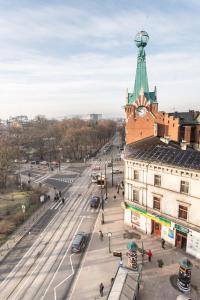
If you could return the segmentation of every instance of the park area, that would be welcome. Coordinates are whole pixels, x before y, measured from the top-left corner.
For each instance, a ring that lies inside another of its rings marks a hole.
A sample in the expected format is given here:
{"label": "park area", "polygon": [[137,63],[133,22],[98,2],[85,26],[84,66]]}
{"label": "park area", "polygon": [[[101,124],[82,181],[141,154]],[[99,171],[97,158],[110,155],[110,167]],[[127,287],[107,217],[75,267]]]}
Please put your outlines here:
{"label": "park area", "polygon": [[22,224],[31,214],[39,208],[42,204],[40,200],[40,195],[41,195],[40,191],[35,191],[21,191],[13,192],[2,194],[0,194],[0,246],[5,242],[10,234],[16,230],[18,226]]}

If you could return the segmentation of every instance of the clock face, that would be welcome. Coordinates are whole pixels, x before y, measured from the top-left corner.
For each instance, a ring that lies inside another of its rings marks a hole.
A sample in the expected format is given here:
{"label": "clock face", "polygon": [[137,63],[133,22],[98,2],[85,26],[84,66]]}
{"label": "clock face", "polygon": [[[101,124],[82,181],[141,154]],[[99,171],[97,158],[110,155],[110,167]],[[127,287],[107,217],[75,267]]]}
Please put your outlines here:
{"label": "clock face", "polygon": [[136,110],[136,114],[141,117],[145,116],[145,115],[147,111],[146,107],[142,106],[139,106]]}

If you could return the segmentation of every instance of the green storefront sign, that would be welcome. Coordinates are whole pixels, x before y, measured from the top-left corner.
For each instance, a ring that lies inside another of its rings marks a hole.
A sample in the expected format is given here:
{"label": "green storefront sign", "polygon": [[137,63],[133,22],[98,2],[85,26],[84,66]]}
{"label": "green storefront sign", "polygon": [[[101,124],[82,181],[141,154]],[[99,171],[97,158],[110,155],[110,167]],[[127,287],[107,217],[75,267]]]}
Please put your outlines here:
{"label": "green storefront sign", "polygon": [[124,204],[125,204],[126,209],[129,209],[140,214],[153,220],[156,222],[157,222],[166,226],[169,227],[171,226],[171,221],[168,220],[158,215],[156,215],[152,213],[148,212],[145,210],[134,206],[130,204],[125,202]]}
{"label": "green storefront sign", "polygon": [[177,224],[175,224],[175,228],[179,231],[184,233],[188,233],[189,231],[189,229],[181,225]]}

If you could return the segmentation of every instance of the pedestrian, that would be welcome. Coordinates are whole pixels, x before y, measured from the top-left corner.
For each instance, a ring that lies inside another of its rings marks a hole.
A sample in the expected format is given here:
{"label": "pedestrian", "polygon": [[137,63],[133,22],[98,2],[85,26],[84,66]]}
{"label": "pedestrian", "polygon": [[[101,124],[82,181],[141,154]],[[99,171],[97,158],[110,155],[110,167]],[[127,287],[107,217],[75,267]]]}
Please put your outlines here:
{"label": "pedestrian", "polygon": [[116,200],[116,195],[113,196],[114,200]]}
{"label": "pedestrian", "polygon": [[99,230],[99,235],[101,242],[103,239],[103,234],[101,230]]}
{"label": "pedestrian", "polygon": [[111,281],[111,288],[114,282],[114,278],[112,276]]}
{"label": "pedestrian", "polygon": [[103,298],[103,294],[104,286],[102,282],[101,281],[99,288],[101,298],[102,296]]}
{"label": "pedestrian", "polygon": [[147,253],[148,259],[150,263],[151,261],[152,255],[153,255],[151,250],[149,249]]}
{"label": "pedestrian", "polygon": [[162,237],[161,241],[161,245],[164,250],[165,248],[165,241]]}
{"label": "pedestrian", "polygon": [[122,195],[124,198],[124,191],[122,191]]}
{"label": "pedestrian", "polygon": [[59,192],[59,196],[60,198],[62,194],[60,190]]}

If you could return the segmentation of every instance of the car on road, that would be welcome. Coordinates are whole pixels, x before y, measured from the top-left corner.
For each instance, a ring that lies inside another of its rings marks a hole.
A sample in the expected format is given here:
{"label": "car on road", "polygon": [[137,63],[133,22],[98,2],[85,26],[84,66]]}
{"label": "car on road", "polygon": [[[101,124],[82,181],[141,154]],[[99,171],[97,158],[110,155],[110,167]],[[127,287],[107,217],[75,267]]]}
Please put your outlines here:
{"label": "car on road", "polygon": [[76,234],[73,240],[71,247],[71,252],[73,253],[77,253],[82,252],[85,248],[87,244],[88,238],[88,234],[84,232],[80,232]]}
{"label": "car on road", "polygon": [[114,174],[119,174],[124,173],[120,170],[118,169],[114,169],[110,172]]}
{"label": "car on road", "polygon": [[100,197],[96,196],[93,196],[91,200],[90,201],[90,208],[95,208],[96,210],[99,206],[100,202]]}
{"label": "car on road", "polygon": [[48,162],[46,161],[42,161],[41,160],[40,165],[48,165]]}
{"label": "car on road", "polygon": [[107,167],[112,167],[112,162],[108,162]]}
{"label": "car on road", "polygon": [[100,166],[96,166],[92,168],[93,171],[97,171],[100,170]]}

